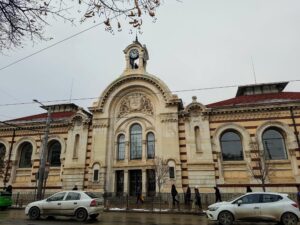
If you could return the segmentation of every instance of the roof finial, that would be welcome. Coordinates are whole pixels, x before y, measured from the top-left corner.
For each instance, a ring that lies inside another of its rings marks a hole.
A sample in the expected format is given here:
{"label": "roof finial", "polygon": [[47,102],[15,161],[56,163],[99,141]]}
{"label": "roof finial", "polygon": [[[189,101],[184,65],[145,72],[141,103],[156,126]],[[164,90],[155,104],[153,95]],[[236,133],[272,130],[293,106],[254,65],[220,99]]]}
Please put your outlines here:
{"label": "roof finial", "polygon": [[138,42],[138,37],[136,32],[136,38],[135,42]]}

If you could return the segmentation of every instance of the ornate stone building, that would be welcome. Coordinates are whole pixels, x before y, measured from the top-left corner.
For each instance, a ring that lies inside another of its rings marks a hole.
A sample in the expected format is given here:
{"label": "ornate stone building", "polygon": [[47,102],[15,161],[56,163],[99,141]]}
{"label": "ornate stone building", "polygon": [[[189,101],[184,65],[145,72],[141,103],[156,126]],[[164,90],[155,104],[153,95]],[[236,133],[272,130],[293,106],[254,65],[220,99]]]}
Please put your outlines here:
{"label": "ornate stone building", "polygon": [[[146,67],[149,58],[147,48],[136,40],[124,50],[126,65],[124,72],[105,89],[97,100],[89,108],[89,112],[73,104],[50,105],[44,108],[52,113],[48,145],[47,168],[49,172],[46,186],[48,191],[72,188],[75,184],[81,189],[121,194],[126,193],[134,196],[138,186],[145,194],[153,194],[158,190],[155,180],[154,157],[165,159],[169,167],[168,179],[163,187],[163,192],[169,192],[171,184],[175,184],[179,192],[185,191],[187,187],[199,186],[202,192],[212,192],[215,185],[221,187],[223,192],[244,192],[247,185],[260,189],[263,181],[269,189],[276,191],[295,191],[295,185],[299,183],[300,151],[299,135],[300,123],[300,92],[282,92],[287,83],[258,84],[239,87],[236,97],[223,101],[207,105],[198,102],[194,96],[191,103],[185,106],[177,95],[172,94],[166,84],[157,77],[147,72]],[[35,190],[37,176],[47,113],[7,121],[0,125],[0,176],[3,181],[0,185],[12,184],[15,189]]]}

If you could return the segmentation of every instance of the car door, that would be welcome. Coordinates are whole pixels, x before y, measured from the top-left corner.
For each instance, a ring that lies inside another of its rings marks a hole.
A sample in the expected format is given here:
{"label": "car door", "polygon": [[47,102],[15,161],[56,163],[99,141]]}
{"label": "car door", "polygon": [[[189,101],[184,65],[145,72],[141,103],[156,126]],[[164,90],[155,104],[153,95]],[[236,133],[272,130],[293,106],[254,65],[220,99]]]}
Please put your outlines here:
{"label": "car door", "polygon": [[80,204],[81,194],[78,192],[68,192],[66,197],[62,203],[61,206],[61,211],[63,215],[74,215],[75,210]]}
{"label": "car door", "polygon": [[42,206],[43,212],[46,215],[60,215],[61,213],[61,205],[66,194],[66,192],[60,192],[51,196],[45,200]]}
{"label": "car door", "polygon": [[241,220],[253,220],[259,217],[260,215],[260,194],[252,193],[254,194],[248,194],[240,198],[234,202],[234,204],[235,218]]}
{"label": "car door", "polygon": [[281,208],[280,203],[279,201],[283,198],[279,195],[273,194],[262,194],[261,203],[261,217],[266,220],[275,220],[281,215],[282,211],[282,206]]}

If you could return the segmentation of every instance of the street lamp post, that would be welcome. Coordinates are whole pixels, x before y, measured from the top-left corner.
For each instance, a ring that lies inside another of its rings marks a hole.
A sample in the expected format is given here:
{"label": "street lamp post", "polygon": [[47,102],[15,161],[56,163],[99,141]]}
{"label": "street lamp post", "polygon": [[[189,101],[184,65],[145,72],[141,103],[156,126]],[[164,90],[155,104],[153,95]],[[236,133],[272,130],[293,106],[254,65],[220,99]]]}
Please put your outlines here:
{"label": "street lamp post", "polygon": [[38,200],[41,200],[43,197],[43,191],[44,181],[46,178],[45,174],[45,170],[48,152],[47,144],[48,142],[48,136],[50,127],[51,117],[51,113],[50,108],[48,108],[43,104],[37,100],[35,98],[33,101],[43,106],[43,108],[47,110],[47,116],[46,125],[45,129],[43,142],[42,149],[40,152],[40,161],[38,175],[37,197]]}

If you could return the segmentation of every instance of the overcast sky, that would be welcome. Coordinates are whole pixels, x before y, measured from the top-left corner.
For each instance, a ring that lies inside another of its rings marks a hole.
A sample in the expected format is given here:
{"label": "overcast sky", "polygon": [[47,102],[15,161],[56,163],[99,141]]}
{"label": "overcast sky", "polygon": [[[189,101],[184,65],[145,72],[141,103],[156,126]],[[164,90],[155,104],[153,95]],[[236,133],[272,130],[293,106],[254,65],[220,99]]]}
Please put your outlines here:
{"label": "overcast sky", "polygon": [[[172,91],[184,90],[233,85],[242,85],[255,83],[251,61],[252,57],[258,83],[300,79],[300,0],[184,0],[180,2],[173,0],[165,0],[163,5],[159,8],[157,14],[158,19],[154,24],[151,19],[143,24],[143,34],[139,35],[139,41],[147,46],[150,58],[148,62],[148,72],[155,75],[164,81]],[[0,71],[0,121],[45,112],[35,103],[6,106],[6,104],[32,102],[33,98],[43,102],[53,100],[62,100],[69,101],[70,96],[74,99],[99,97],[104,89],[121,74],[125,66],[125,61],[123,49],[135,39],[135,34],[130,34],[128,30],[113,35],[105,31],[102,25],[40,53],[10,67]],[[54,21],[51,26],[46,29],[46,34],[54,38],[53,40],[32,45],[29,41],[24,48],[13,50],[4,55],[0,55],[0,68],[84,29],[94,24],[88,23],[74,27],[59,21]],[[235,96],[237,88],[219,89],[176,93],[183,101],[185,105],[190,104],[193,95],[197,96],[199,102],[206,104],[230,98]],[[285,91],[300,91],[300,82],[291,82]],[[77,101],[72,102],[85,108],[92,105],[93,99]]]}

